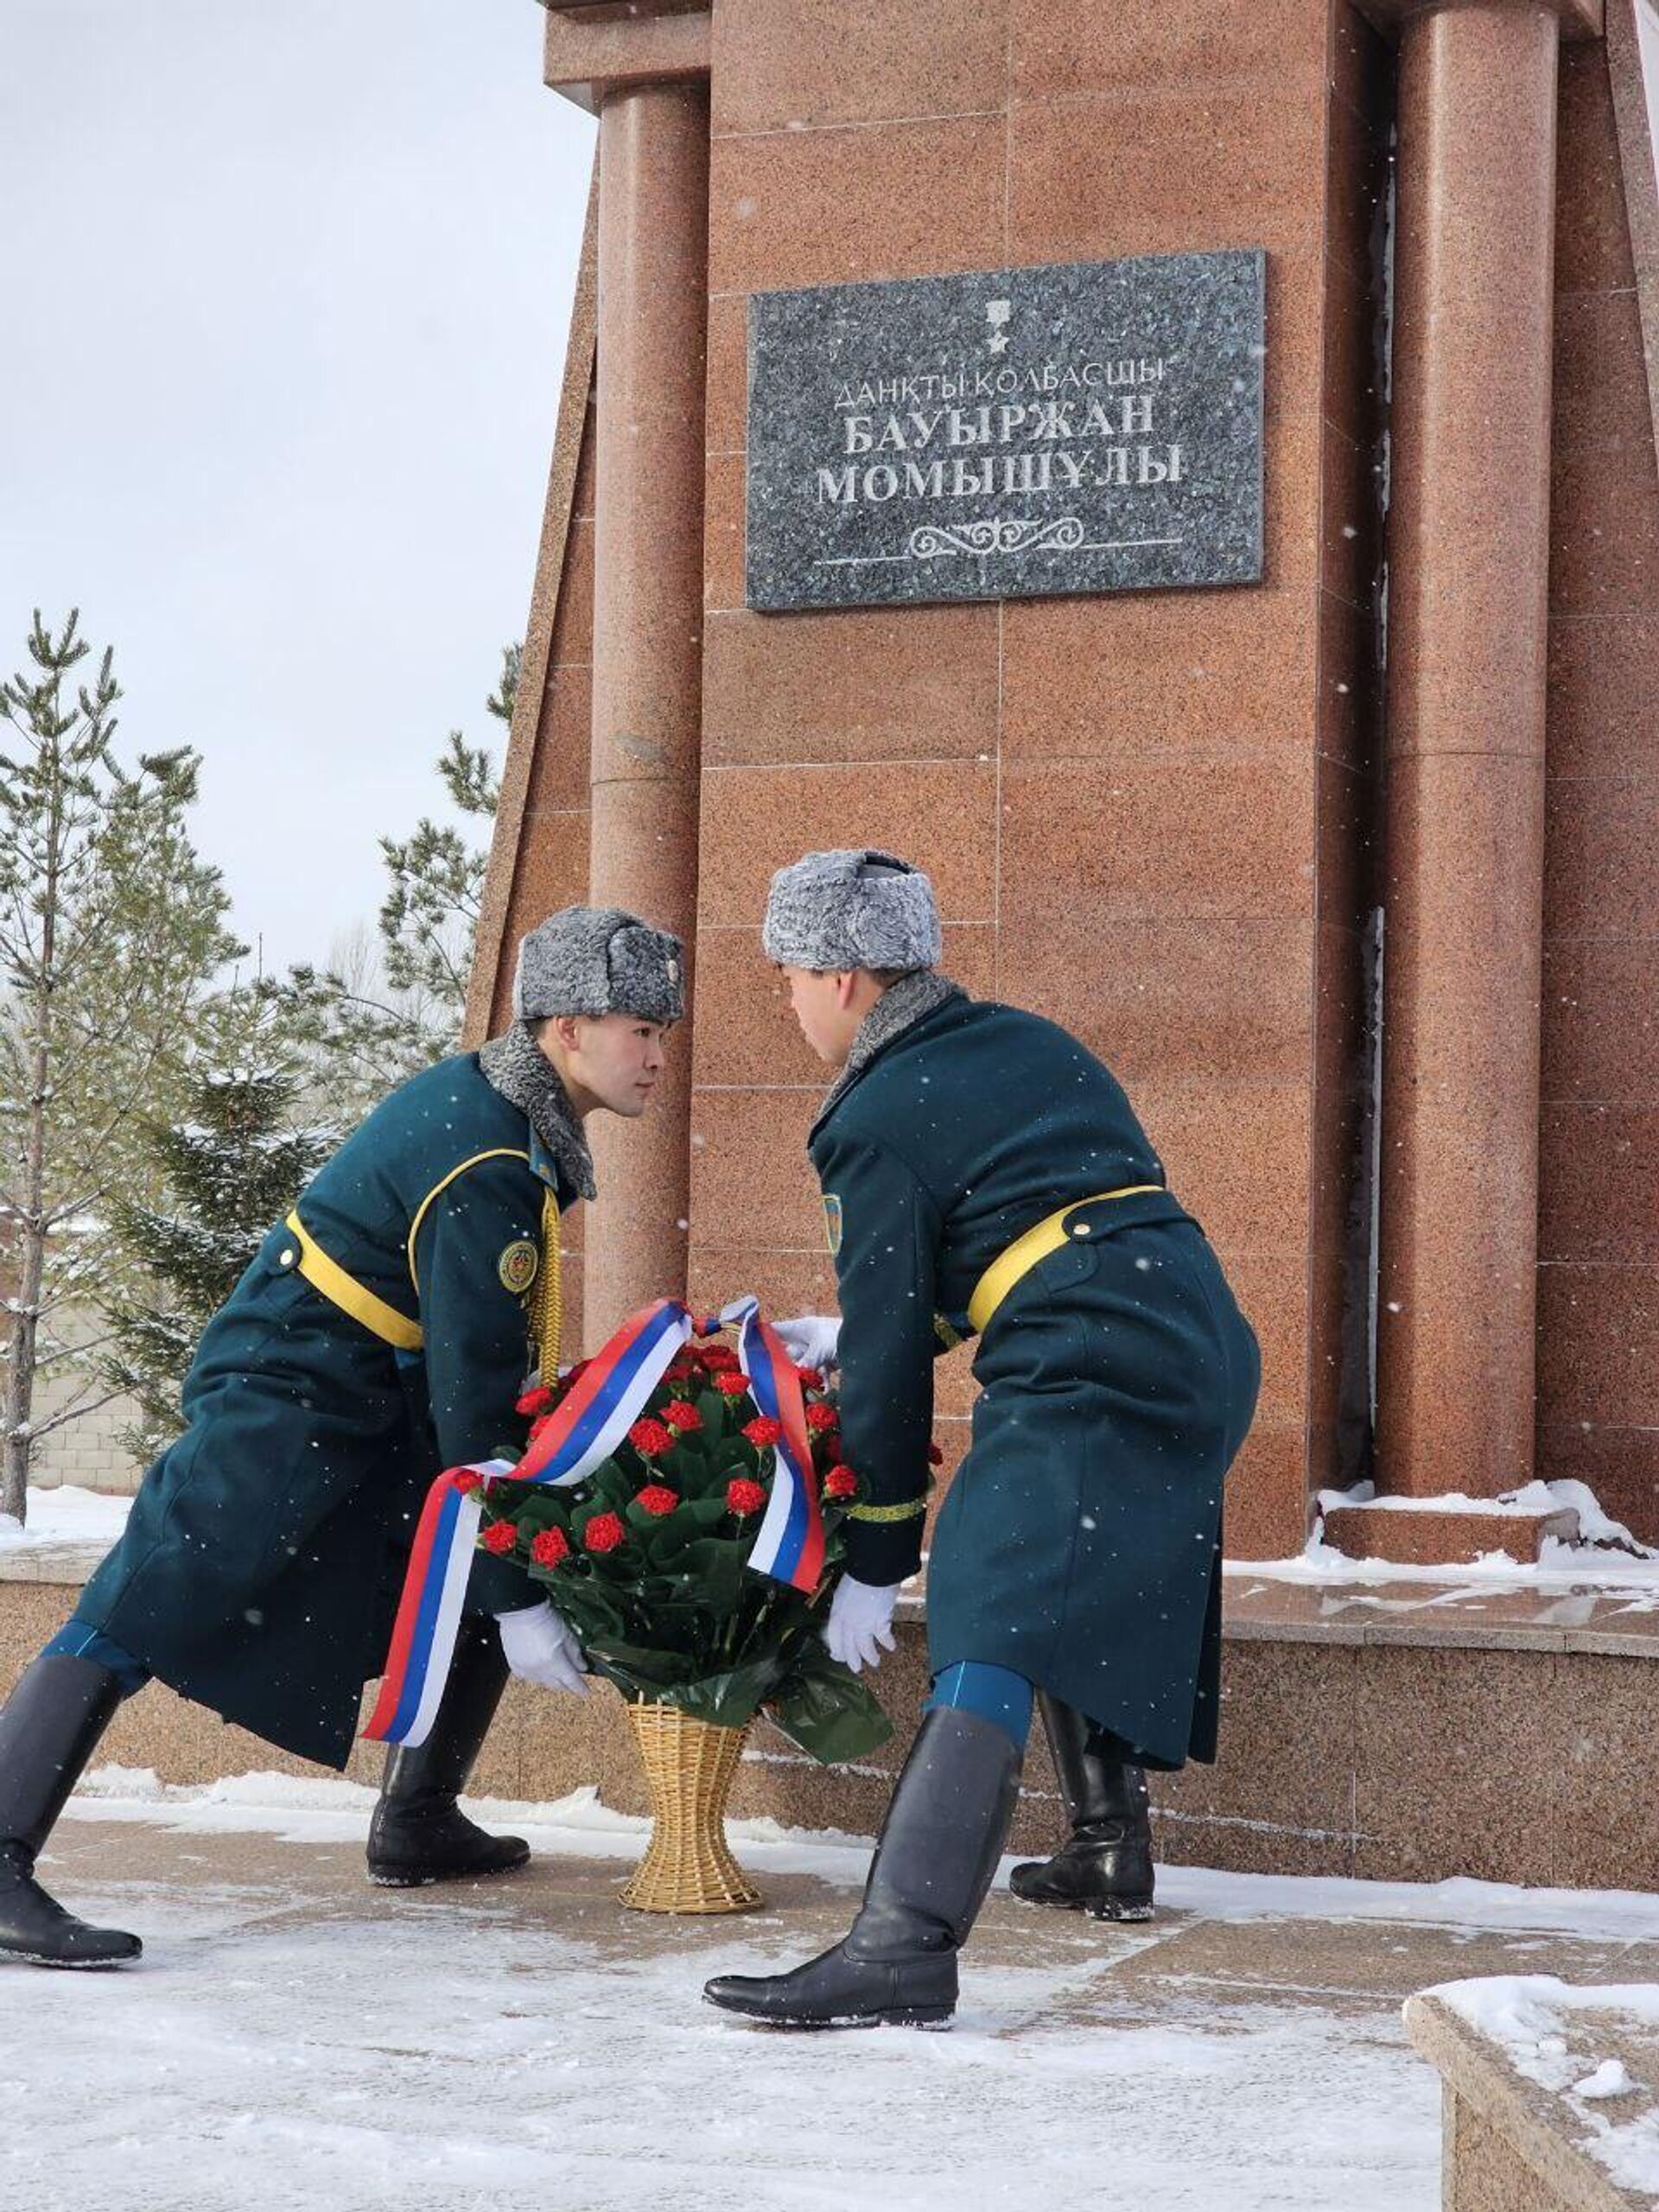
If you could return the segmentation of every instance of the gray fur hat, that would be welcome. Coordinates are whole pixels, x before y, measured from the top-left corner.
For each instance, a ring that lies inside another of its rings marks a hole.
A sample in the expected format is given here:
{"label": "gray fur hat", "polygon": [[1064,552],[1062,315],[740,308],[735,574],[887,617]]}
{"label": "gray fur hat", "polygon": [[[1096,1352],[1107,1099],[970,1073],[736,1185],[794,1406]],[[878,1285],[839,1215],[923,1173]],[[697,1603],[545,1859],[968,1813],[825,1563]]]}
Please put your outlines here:
{"label": "gray fur hat", "polygon": [[893,855],[873,848],[812,853],[773,874],[763,928],[763,950],[775,962],[826,973],[855,969],[909,971],[934,966],[942,950],[941,928],[932,886],[927,874]]}
{"label": "gray fur hat", "polygon": [[683,947],[677,935],[657,930],[624,910],[575,906],[556,912],[521,939],[512,993],[513,1012],[520,1021],[532,1021],[553,1015],[623,1014],[668,1025],[683,1018]]}

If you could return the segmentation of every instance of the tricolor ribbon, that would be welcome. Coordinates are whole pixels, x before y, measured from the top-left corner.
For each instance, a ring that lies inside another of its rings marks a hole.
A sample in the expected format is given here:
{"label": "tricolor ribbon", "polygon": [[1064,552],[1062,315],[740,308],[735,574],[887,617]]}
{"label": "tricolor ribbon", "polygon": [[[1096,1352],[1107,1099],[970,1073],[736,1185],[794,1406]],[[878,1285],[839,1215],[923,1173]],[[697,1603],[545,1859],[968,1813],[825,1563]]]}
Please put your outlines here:
{"label": "tricolor ribbon", "polygon": [[747,1564],[755,1570],[810,1593],[823,1573],[825,1541],[798,1370],[775,1331],[760,1319],[756,1299],[748,1295],[721,1310],[721,1324],[739,1325],[739,1360],[760,1414],[779,1421],[784,1433],[774,1449],[776,1464],[772,1494]]}
{"label": "tricolor ribbon", "polygon": [[683,1303],[664,1299],[632,1316],[587,1365],[517,1464],[497,1459],[445,1471],[430,1486],[415,1535],[378,1700],[363,1734],[370,1740],[419,1745],[429,1732],[448,1677],[481,1517],[480,1492],[485,1482],[523,1482],[545,1487],[574,1485],[590,1474],[620,1446],[671,1362],[690,1337],[734,1322],[740,1326],[739,1359],[759,1408],[782,1425],[772,1493],[748,1563],[759,1571],[810,1592],[823,1570],[824,1541],[799,1380],[788,1353],[751,1296],[736,1301],[715,1321],[697,1323]]}

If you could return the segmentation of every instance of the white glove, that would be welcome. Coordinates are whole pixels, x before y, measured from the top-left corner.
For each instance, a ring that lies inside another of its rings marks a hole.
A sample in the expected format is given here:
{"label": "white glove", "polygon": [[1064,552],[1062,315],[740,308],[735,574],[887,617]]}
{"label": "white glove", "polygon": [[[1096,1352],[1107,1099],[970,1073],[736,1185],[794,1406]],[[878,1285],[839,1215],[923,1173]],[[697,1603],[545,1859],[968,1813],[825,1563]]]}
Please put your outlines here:
{"label": "white glove", "polygon": [[866,1664],[874,1671],[880,1664],[879,1646],[891,1652],[895,1647],[890,1626],[899,1585],[880,1586],[864,1584],[845,1574],[836,1589],[823,1640],[832,1656],[848,1666],[856,1675]]}
{"label": "white glove", "polygon": [[837,1364],[840,1320],[833,1317],[807,1315],[775,1322],[772,1325],[797,1365],[822,1370]]}
{"label": "white glove", "polygon": [[585,1661],[580,1646],[566,1623],[547,1600],[497,1617],[503,1649],[512,1675],[547,1688],[586,1694]]}

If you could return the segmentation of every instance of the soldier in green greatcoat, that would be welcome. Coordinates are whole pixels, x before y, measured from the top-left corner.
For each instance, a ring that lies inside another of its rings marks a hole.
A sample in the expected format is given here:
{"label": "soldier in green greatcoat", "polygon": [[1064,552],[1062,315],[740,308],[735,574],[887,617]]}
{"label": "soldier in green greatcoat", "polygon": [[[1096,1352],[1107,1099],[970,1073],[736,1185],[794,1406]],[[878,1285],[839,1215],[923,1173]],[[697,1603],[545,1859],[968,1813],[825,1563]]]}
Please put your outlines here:
{"label": "soldier in green greatcoat", "polygon": [[[478,1051],[448,1058],[396,1089],[321,1169],[206,1330],[183,1391],[184,1433],[147,1471],[123,1537],[88,1583],[73,1618],[22,1675],[0,1716],[0,1954],[55,1967],[113,1965],[140,1955],[136,1936],[87,1926],[58,1905],[35,1879],[35,1860],[120,1700],[153,1676],[283,1748],[340,1769],[351,1752],[364,1681],[379,1672],[416,1520],[429,1483],[443,1468],[523,1451],[527,1427],[516,1402],[559,1361],[559,1221],[595,1188],[584,1124],[592,1113],[642,1114],[663,1066],[664,1033],[684,1011],[680,941],[618,910],[574,907],[553,915],[521,943],[511,1029]],[[454,1663],[429,1736],[390,1754],[368,1847],[372,1878],[400,1886],[505,1872],[529,1856],[522,1840],[486,1835],[455,1804],[511,1672],[551,1688],[582,1688],[582,1657],[567,1628],[521,1571],[480,1554]]]}
{"label": "soldier in green greatcoat", "polygon": [[795,1357],[840,1357],[842,1448],[862,1481],[825,1640],[854,1669],[879,1662],[899,1585],[920,1565],[936,1353],[966,1333],[976,1337],[973,1439],[937,1517],[925,1590],[931,1693],[876,1847],[861,1910],[844,1942],[791,1973],[716,1978],[705,1991],[711,2003],[773,2024],[813,2027],[946,2021],[957,1999],[957,1957],[996,1869],[1014,1803],[1034,1692],[1043,1699],[1077,1835],[1026,1892],[1071,1904],[1121,1894],[1122,1866],[1100,1854],[1128,1771],[1214,1758],[1217,1729],[1222,1483],[1250,1424],[1260,1381],[1258,1345],[1201,1230],[1168,1189],[1160,1161],[1109,1070],[1065,1030],[1029,1013],[972,999],[935,971],[942,939],[931,883],[890,854],[845,851],[814,854],[774,877],[763,934],[809,1043],[840,1071],[809,1137],[836,1261],[841,1323],[784,1324]]}

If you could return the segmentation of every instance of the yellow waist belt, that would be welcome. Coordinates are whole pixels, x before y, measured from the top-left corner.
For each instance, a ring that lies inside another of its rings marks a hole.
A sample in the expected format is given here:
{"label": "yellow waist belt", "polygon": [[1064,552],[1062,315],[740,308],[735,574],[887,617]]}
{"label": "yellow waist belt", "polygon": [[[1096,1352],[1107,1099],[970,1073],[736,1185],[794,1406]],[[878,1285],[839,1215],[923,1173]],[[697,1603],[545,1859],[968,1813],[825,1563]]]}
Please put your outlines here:
{"label": "yellow waist belt", "polygon": [[423,1345],[423,1332],[420,1324],[404,1315],[359,1282],[319,1247],[301,1223],[296,1212],[290,1212],[284,1224],[298,1243],[297,1271],[325,1298],[378,1338],[399,1350],[416,1351]]}
{"label": "yellow waist belt", "polygon": [[[982,1332],[997,1308],[1014,1287],[1040,1261],[1071,1240],[1066,1225],[1069,1217],[1083,1207],[1138,1195],[1165,1192],[1164,1185],[1141,1185],[1124,1187],[1072,1201],[1028,1230],[999,1255],[980,1277],[969,1302],[969,1317],[975,1332]],[[1085,1224],[1076,1234],[1088,1234]]]}

